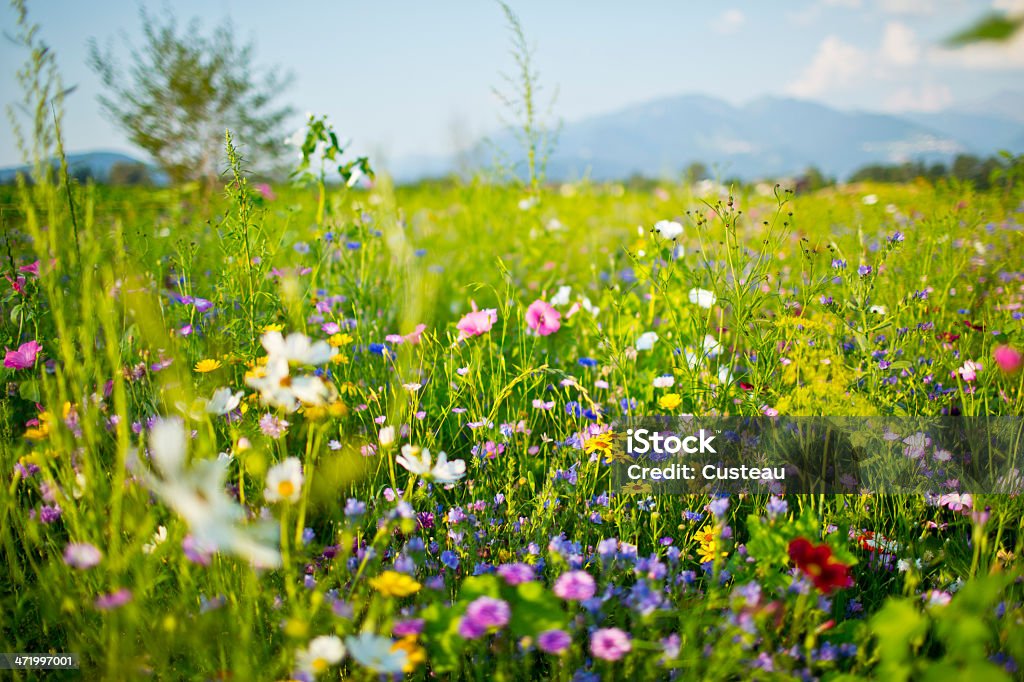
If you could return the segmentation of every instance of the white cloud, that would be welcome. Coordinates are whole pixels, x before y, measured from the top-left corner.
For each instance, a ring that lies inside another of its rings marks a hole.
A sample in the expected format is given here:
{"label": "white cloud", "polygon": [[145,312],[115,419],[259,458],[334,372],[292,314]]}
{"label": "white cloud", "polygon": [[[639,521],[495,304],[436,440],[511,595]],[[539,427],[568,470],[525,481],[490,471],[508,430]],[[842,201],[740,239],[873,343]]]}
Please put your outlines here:
{"label": "white cloud", "polygon": [[901,22],[890,22],[886,25],[880,52],[880,57],[884,63],[900,66],[909,66],[917,63],[921,53],[914,31]]}
{"label": "white cloud", "polygon": [[716,29],[721,33],[726,34],[733,33],[739,29],[746,19],[745,15],[741,10],[733,8],[726,11],[718,18]]}
{"label": "white cloud", "polygon": [[797,80],[790,84],[787,89],[790,94],[800,97],[812,97],[848,84],[863,73],[867,64],[867,59],[863,51],[833,35],[825,38],[819,46],[817,52],[810,63]]}
{"label": "white cloud", "polygon": [[878,5],[880,10],[888,14],[911,15],[923,16],[932,14],[937,8],[938,3],[937,0],[879,0]]}
{"label": "white cloud", "polygon": [[1024,0],[994,0],[993,5],[993,9],[1005,12],[1012,15],[1017,15],[1024,14]]}
{"label": "white cloud", "polygon": [[898,112],[916,111],[921,112],[934,112],[943,110],[953,103],[953,97],[949,88],[945,85],[923,84],[920,88],[906,87],[898,90],[891,94],[885,101],[884,108],[889,111]]}

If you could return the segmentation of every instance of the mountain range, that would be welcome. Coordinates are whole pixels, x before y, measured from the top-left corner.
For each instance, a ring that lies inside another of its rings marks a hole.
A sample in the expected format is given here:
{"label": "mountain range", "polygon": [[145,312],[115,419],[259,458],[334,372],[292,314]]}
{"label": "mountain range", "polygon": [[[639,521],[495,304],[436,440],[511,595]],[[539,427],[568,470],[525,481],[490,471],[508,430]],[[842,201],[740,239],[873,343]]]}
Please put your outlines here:
{"label": "mountain range", "polygon": [[[704,95],[685,95],[660,99],[563,124],[547,168],[549,178],[561,180],[588,177],[597,180],[623,179],[637,173],[650,177],[675,176],[692,162],[701,162],[722,176],[749,179],[795,175],[813,166],[842,180],[863,165],[918,160],[928,162],[947,161],[960,152],[986,156],[1004,149],[1020,154],[1024,148],[1024,92],[1011,92],[968,106],[931,113],[896,114],[840,110],[817,102],[777,97],[763,97],[739,106]],[[494,136],[487,145],[480,143],[461,156],[460,163],[449,157],[409,157],[396,159],[389,169],[399,182],[451,172],[459,165],[485,163],[497,152],[522,168],[522,154],[510,132]]]}
{"label": "mountain range", "polygon": [[[867,164],[909,161],[944,162],[963,152],[985,157],[1002,150],[1024,154],[1024,92],[1002,92],[991,98],[932,113],[885,113],[840,110],[817,102],[778,97],[763,97],[738,106],[703,94],[667,97],[566,123],[560,129],[556,147],[548,161],[547,176],[554,181],[588,177],[597,181],[623,179],[635,174],[651,177],[674,177],[693,162],[702,162],[719,177],[736,177],[747,180],[797,175],[812,166],[840,180]],[[503,131],[457,155],[443,156],[407,156],[382,164],[400,183],[485,167],[498,154],[517,169],[524,169],[523,154],[512,133]],[[94,152],[68,155],[71,173],[82,172],[104,182],[116,163],[140,163],[128,155],[110,152]],[[0,169],[0,183],[11,182],[19,168]],[[158,184],[167,179],[150,167],[151,173]]]}

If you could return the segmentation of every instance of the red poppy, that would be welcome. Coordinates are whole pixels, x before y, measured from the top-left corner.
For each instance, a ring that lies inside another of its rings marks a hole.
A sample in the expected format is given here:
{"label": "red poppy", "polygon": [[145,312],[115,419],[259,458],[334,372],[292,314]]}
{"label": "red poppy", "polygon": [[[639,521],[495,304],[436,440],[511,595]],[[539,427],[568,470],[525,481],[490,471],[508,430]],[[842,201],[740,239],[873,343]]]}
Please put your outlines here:
{"label": "red poppy", "polygon": [[962,320],[963,324],[969,328],[975,331],[985,331],[985,327],[980,324],[975,324],[968,320]]}
{"label": "red poppy", "polygon": [[849,574],[849,567],[834,560],[831,548],[824,544],[815,546],[805,538],[796,538],[789,543],[789,556],[801,571],[811,579],[815,586],[825,594],[829,594],[838,588],[850,587],[853,583],[852,579]]}

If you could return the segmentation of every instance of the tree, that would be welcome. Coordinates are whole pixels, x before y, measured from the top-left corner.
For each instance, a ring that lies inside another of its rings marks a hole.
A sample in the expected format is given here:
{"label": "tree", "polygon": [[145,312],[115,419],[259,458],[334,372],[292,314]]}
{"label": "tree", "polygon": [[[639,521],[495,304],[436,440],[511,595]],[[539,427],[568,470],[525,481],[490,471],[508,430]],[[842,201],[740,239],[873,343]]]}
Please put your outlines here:
{"label": "tree", "polygon": [[148,169],[145,165],[141,163],[118,161],[113,164],[110,169],[107,180],[107,184],[114,186],[148,186],[152,184],[152,179]]}
{"label": "tree", "polygon": [[140,48],[131,45],[127,36],[122,39],[130,46],[131,66],[125,74],[109,46],[102,52],[94,39],[90,44],[89,65],[100,77],[108,93],[100,97],[101,106],[128,135],[130,140],[153,157],[173,182],[200,179],[215,182],[223,165],[223,138],[228,128],[247,146],[247,159],[256,164],[277,154],[282,144],[281,124],[293,112],[288,106],[277,107],[273,100],[290,81],[274,68],[258,74],[253,69],[253,43],[238,44],[230,22],[223,23],[205,37],[198,19],[193,19],[182,32],[169,11],[159,18],[140,11],[143,43]]}

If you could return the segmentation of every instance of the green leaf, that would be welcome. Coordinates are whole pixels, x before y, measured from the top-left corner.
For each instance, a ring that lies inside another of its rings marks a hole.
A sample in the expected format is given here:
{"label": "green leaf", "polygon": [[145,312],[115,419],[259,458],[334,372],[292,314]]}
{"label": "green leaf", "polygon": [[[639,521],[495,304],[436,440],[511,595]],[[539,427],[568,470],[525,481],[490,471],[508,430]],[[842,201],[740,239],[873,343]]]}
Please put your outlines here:
{"label": "green leaf", "polygon": [[1020,28],[1024,22],[1024,18],[1018,17],[1012,18],[999,13],[991,13],[982,17],[971,26],[947,39],[945,44],[955,47],[967,45],[979,42],[1003,42],[1009,40]]}
{"label": "green leaf", "polygon": [[563,629],[567,626],[567,617],[563,610],[560,600],[538,582],[527,582],[517,586],[512,602],[512,616],[509,626],[510,630],[517,638],[527,636],[533,637],[546,630]]}

